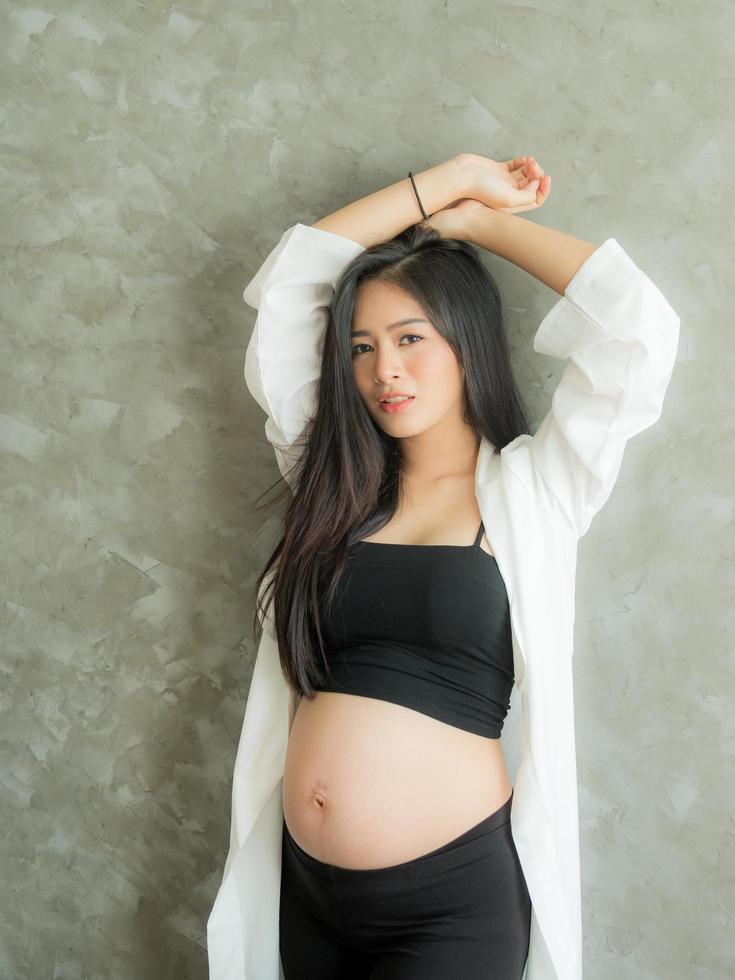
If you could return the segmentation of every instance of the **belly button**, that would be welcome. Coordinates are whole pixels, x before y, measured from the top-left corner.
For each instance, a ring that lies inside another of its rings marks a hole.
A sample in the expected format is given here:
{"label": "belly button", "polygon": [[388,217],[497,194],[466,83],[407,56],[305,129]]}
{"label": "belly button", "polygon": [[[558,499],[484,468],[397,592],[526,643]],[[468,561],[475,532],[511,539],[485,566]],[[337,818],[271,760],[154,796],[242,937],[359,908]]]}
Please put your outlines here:
{"label": "belly button", "polygon": [[312,805],[318,809],[322,809],[325,807],[327,798],[326,795],[326,786],[322,780],[318,780],[312,787]]}

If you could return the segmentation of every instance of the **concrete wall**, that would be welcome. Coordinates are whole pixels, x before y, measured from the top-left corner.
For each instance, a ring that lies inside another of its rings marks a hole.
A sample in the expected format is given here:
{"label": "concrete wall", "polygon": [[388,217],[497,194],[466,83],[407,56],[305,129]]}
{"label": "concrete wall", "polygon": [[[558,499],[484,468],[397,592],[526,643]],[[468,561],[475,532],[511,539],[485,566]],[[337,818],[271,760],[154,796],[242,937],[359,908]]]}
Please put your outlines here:
{"label": "concrete wall", "polygon": [[[95,2],[1,3],[0,380],[1,526],[0,689],[0,977],[37,980],[206,978],[206,921],[223,869],[228,842],[231,773],[254,656],[252,585],[278,535],[279,510],[255,511],[255,500],[278,475],[259,409],[243,386],[242,365],[254,314],[242,301],[242,288],[283,231],[465,149],[500,159],[533,152],[553,177],[552,198],[533,218],[598,243],[614,235],[655,280],[682,317],[679,360],[661,422],[632,444],[614,495],[581,545],[575,662],[586,971],[595,980],[721,980],[732,973],[733,545],[732,66],[733,9],[724,4],[608,3],[362,2]],[[552,383],[529,340],[555,295],[521,271],[495,259],[506,299],[516,363],[536,417],[547,409]]]}

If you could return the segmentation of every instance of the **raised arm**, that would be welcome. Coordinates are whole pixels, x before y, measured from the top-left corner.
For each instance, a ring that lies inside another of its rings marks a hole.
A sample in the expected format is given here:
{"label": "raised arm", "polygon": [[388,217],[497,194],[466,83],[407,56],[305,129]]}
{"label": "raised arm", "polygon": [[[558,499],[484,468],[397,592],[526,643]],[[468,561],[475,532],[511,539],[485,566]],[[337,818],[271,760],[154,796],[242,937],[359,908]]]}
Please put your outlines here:
{"label": "raised arm", "polygon": [[[410,179],[406,176],[399,181],[359,199],[315,222],[312,227],[327,230],[357,242],[367,248],[374,244],[391,239],[406,229],[422,220],[422,214]],[[468,175],[458,157],[413,174],[417,191],[425,209],[429,215],[447,206],[466,195],[468,187]]]}
{"label": "raised arm", "polygon": [[598,246],[561,231],[545,226],[516,214],[511,214],[485,207],[477,210],[468,218],[469,230],[468,238],[475,244],[519,266],[562,296],[568,284],[580,267]]}
{"label": "raised arm", "polygon": [[539,325],[533,341],[534,351],[568,362],[552,397],[551,407],[533,437],[525,435],[514,440],[505,456],[533,483],[540,498],[546,500],[578,538],[585,534],[593,518],[613,491],[628,440],[653,424],[661,416],[664,398],[674,368],[678,345],[680,318],[657,287],[613,237],[596,246],[515,215],[479,208],[470,240],[517,264],[562,295]]}
{"label": "raised arm", "polygon": [[[285,231],[244,290],[243,297],[258,313],[246,352],[244,375],[249,391],[266,414],[265,433],[274,450],[279,469],[293,489],[289,474],[303,447],[299,442],[307,419],[313,412],[320,373],[323,336],[336,284],[347,264],[369,245],[390,238],[421,220],[421,212],[410,180],[406,178],[343,207],[311,225],[297,223]],[[424,207],[431,214],[464,195],[464,168],[456,161],[451,160],[413,175]]]}

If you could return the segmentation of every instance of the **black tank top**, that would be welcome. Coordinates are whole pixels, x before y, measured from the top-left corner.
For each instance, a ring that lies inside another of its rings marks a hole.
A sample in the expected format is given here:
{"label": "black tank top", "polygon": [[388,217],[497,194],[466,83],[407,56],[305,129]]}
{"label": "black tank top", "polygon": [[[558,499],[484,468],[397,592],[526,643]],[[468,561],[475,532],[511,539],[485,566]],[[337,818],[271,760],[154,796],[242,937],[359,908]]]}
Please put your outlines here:
{"label": "black tank top", "polygon": [[315,689],[360,695],[402,704],[461,729],[492,738],[499,738],[510,704],[509,700],[514,681],[509,601],[495,558],[481,548],[482,522],[475,541],[471,546],[397,544],[360,541],[349,554],[330,608],[321,613],[327,660],[334,679],[325,678]]}

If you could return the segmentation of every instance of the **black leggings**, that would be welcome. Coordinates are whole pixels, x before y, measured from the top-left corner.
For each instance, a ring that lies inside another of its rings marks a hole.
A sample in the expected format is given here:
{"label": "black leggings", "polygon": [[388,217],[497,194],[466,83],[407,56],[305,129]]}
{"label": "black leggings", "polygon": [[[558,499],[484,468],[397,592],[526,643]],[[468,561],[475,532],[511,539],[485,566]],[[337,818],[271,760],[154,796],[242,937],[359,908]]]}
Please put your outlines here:
{"label": "black leggings", "polygon": [[528,953],[531,915],[530,898],[511,832],[510,814],[513,792],[504,805],[469,830],[437,849],[406,862],[378,869],[349,869],[320,862],[297,845],[283,821],[282,864],[280,902],[280,951],[285,980],[444,980],[450,976],[470,980],[521,980]]}

